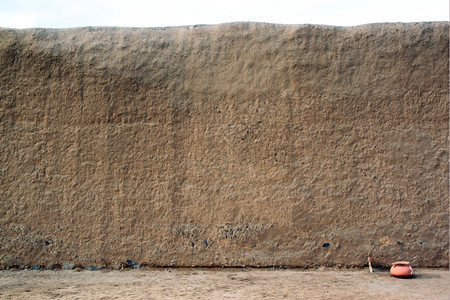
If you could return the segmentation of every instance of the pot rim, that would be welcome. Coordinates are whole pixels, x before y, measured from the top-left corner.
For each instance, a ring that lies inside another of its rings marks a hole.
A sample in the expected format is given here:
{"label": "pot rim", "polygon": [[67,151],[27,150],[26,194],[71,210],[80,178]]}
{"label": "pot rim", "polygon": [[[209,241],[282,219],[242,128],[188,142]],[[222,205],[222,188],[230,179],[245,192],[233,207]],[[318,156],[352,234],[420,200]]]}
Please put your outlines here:
{"label": "pot rim", "polygon": [[400,261],[392,263],[393,266],[398,265],[405,265],[409,266],[410,263],[407,261]]}

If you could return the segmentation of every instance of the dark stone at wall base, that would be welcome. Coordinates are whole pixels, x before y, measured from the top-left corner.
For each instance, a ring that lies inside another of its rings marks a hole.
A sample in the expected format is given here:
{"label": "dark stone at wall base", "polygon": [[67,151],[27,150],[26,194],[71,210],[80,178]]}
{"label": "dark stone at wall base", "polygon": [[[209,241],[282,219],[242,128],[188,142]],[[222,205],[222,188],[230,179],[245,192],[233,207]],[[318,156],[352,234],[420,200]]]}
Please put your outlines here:
{"label": "dark stone at wall base", "polygon": [[104,269],[100,266],[90,265],[88,265],[84,268],[89,271],[94,271],[100,270]]}
{"label": "dark stone at wall base", "polygon": [[63,269],[66,270],[71,270],[75,269],[76,265],[72,263],[68,263],[66,262],[64,263],[63,264]]}
{"label": "dark stone at wall base", "polygon": [[126,263],[129,267],[131,267],[135,269],[139,269],[140,267],[138,262],[135,262],[129,259],[128,260],[127,258]]}

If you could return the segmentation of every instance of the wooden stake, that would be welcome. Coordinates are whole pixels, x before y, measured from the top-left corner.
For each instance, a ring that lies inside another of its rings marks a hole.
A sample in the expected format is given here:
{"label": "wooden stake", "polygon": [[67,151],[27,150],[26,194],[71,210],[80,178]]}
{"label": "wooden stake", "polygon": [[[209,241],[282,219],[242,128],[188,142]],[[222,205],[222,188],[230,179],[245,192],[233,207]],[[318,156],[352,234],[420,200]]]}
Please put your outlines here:
{"label": "wooden stake", "polygon": [[371,265],[372,261],[372,260],[370,256],[368,257],[368,261],[369,269],[370,273],[373,273],[372,264]]}

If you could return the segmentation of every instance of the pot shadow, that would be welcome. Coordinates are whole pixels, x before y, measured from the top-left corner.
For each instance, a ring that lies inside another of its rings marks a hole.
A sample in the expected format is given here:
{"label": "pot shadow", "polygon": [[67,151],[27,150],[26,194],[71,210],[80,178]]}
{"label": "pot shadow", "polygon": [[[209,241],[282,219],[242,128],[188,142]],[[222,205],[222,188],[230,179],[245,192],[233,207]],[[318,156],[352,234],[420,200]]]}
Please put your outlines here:
{"label": "pot shadow", "polygon": [[441,276],[434,274],[422,274],[418,273],[420,274],[413,274],[411,277],[407,278],[403,278],[406,279],[433,279],[440,278]]}
{"label": "pot shadow", "polygon": [[433,279],[440,278],[441,276],[433,274],[413,274],[412,276],[408,277],[401,277],[390,275],[393,277],[397,279],[405,280],[420,279]]}

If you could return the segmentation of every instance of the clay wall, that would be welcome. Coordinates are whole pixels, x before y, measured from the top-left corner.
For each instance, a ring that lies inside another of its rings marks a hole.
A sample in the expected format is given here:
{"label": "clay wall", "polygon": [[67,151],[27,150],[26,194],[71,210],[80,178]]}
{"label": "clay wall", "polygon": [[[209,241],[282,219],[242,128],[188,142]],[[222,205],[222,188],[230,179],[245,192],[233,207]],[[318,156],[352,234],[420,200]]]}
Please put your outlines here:
{"label": "clay wall", "polygon": [[408,260],[415,266],[448,266],[449,224],[449,100],[449,26],[445,23],[378,24],[347,28],[309,25],[279,25],[247,23],[167,28],[0,29],[0,192],[0,261],[2,265],[61,264],[65,262],[116,268],[127,263],[166,266],[364,266],[370,254],[376,264],[387,266],[395,260]]}

